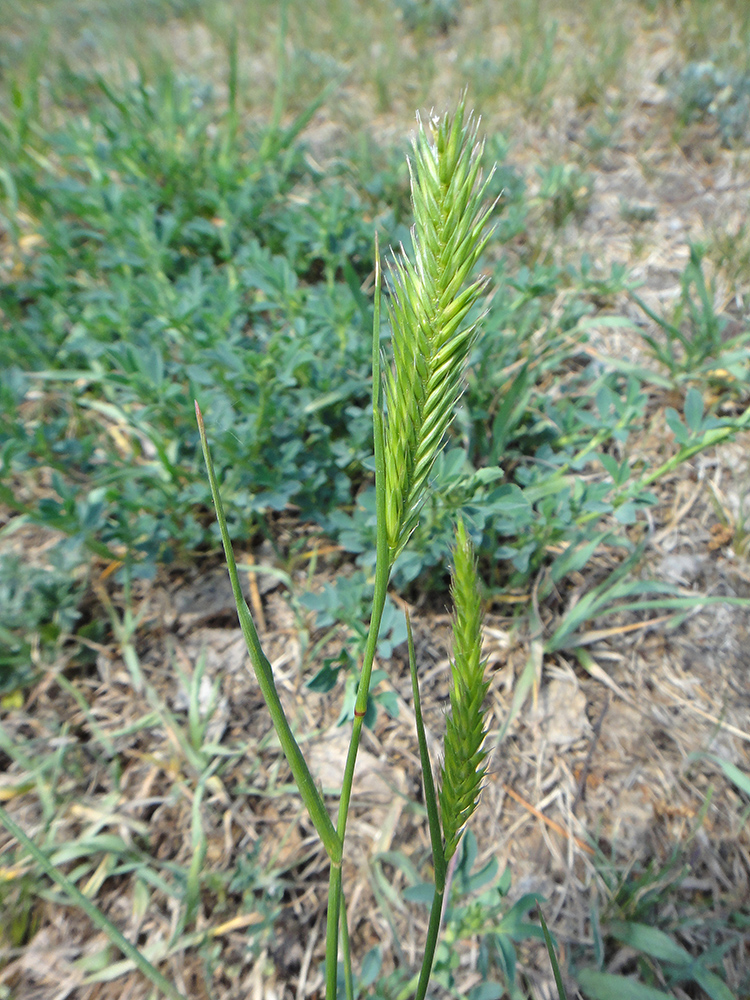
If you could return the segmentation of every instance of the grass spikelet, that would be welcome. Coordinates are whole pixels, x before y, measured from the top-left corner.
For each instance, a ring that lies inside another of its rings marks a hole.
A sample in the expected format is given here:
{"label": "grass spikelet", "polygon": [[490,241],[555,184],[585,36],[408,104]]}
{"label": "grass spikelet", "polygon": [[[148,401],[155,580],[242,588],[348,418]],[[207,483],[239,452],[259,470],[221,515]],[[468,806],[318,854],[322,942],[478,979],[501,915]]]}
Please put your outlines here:
{"label": "grass spikelet", "polygon": [[465,125],[463,101],[454,115],[430,119],[431,139],[420,120],[414,147],[414,161],[410,165],[412,198],[415,220],[413,229],[414,261],[404,256],[391,264],[393,293],[388,306],[392,331],[393,363],[384,375],[385,422],[386,520],[391,562],[397,557],[416,525],[426,483],[462,388],[464,368],[476,334],[476,323],[467,324],[467,316],[486,283],[480,278],[465,286],[487,241],[486,224],[489,210],[482,207],[486,185],[480,173],[481,146],[476,143],[476,126],[471,117]]}
{"label": "grass spikelet", "polygon": [[457,524],[452,591],[455,611],[451,701],[451,713],[447,721],[440,796],[441,816],[445,845],[444,854],[447,863],[456,851],[463,829],[476,808],[486,770],[486,753],[482,748],[486,734],[483,704],[488,686],[484,678],[485,663],[481,658],[481,604],[474,550],[463,523]]}

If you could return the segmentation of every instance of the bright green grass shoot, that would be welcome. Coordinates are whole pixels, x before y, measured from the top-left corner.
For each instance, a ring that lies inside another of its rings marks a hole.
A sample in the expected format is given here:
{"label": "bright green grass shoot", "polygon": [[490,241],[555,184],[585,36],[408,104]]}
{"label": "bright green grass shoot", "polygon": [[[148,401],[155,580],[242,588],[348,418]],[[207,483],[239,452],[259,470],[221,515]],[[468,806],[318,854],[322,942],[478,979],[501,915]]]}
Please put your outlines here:
{"label": "bright green grass shoot", "polygon": [[[393,360],[381,383],[380,334],[380,274],[378,265],[373,330],[373,412],[377,507],[377,557],[372,612],[359,683],[335,829],[286,718],[266,656],[241,589],[201,411],[195,403],[202,444],[238,612],[253,667],[294,778],[331,861],[326,946],[326,999],[337,998],[339,935],[341,930],[347,997],[353,996],[353,980],[346,924],[342,864],[356,761],[367,704],[374,657],[393,563],[415,528],[430,472],[452,418],[477,325],[468,318],[485,282],[472,279],[472,272],[485,245],[487,218],[475,126],[461,101],[454,116],[430,119],[431,138],[420,123],[412,172],[414,261],[396,261],[392,266],[395,289],[388,308],[392,334]],[[461,833],[475,808],[485,771],[482,744],[486,732],[482,707],[487,688],[481,656],[481,622],[479,588],[473,552],[463,525],[458,525],[453,591],[456,607],[453,711],[446,740],[442,794],[442,837],[436,823],[437,807],[421,720],[418,729],[433,843],[435,891],[417,998],[425,996],[441,921],[446,865],[457,849]],[[413,644],[409,642],[416,705],[419,700]]]}

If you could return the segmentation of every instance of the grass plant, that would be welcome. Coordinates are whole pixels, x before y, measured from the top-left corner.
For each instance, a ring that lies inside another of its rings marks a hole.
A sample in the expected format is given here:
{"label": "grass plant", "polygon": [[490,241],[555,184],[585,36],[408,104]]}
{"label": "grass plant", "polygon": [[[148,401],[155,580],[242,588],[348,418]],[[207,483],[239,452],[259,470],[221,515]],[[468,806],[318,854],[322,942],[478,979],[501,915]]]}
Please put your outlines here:
{"label": "grass plant", "polygon": [[[470,831],[458,842],[483,779],[478,574],[494,599],[514,601],[516,630],[534,637],[502,731],[507,732],[540,682],[543,657],[569,656],[589,672],[600,618],[650,612],[673,621],[708,598],[647,580],[640,535],[661,483],[691,459],[748,427],[745,327],[731,341],[694,247],[675,315],[647,314],[658,331],[647,336],[660,371],[602,356],[589,342],[590,329],[625,324],[612,310],[631,285],[623,267],[606,272],[546,249],[573,232],[590,199],[590,176],[572,163],[546,168],[534,200],[506,137],[492,136],[483,149],[469,120],[438,119],[420,132],[410,183],[400,150],[360,148],[324,164],[301,138],[344,65],[361,82],[381,75],[384,107],[428,90],[435,67],[427,57],[411,81],[394,31],[383,41],[388,58],[355,67],[367,11],[347,4],[349,37],[334,37],[324,8],[299,17],[289,2],[277,51],[277,82],[242,88],[246,52],[221,22],[223,78],[212,86],[146,55],[138,72],[120,80],[84,73],[74,58],[45,77],[32,65],[5,89],[0,118],[0,212],[2,216],[0,498],[11,514],[0,538],[9,545],[19,528],[60,533],[40,566],[0,555],[0,650],[4,819],[12,835],[0,898],[9,915],[7,946],[23,947],[38,927],[37,898],[106,911],[110,880],[120,880],[135,917],[159,906],[175,914],[171,937],[147,944],[142,969],[158,985],[179,954],[193,951],[215,971],[223,924],[262,914],[247,946],[259,954],[297,875],[290,865],[262,869],[255,850],[242,848],[226,870],[213,864],[219,801],[255,794],[252,755],[211,735],[218,695],[203,699],[203,660],[191,672],[169,655],[166,670],[186,691],[185,715],[159,692],[141,654],[150,632],[139,587],[223,542],[230,560],[241,623],[294,773],[332,865],[326,988],[407,997],[427,986],[460,990],[456,952],[462,942],[475,941],[491,988],[523,996],[515,945],[541,934],[524,916],[540,899],[509,904],[509,875],[478,864]],[[388,588],[412,596],[446,589],[446,563],[453,549],[456,614],[452,704],[442,788],[426,789],[435,879],[428,886],[410,858],[408,898],[432,908],[423,968],[381,972],[375,951],[358,963],[349,953],[340,870],[361,728],[398,709],[380,664],[407,641],[425,786],[430,784],[413,638]],[[320,627],[304,652],[315,692],[344,687],[340,720],[351,726],[352,740],[339,814],[332,816],[305,762],[306,740],[284,714],[268,660],[238,587],[228,536],[241,545],[266,537],[277,545],[300,631]],[[507,5],[516,47],[504,60],[465,39],[467,10],[439,30],[483,103],[509,91],[511,105],[545,115],[570,42],[565,10],[548,19],[545,5]],[[633,910],[615,877],[607,884],[614,903],[599,927],[606,947],[641,950],[628,975],[647,989],[681,984],[721,996],[718,952],[693,946],[659,912],[671,889],[657,880],[649,908]],[[188,805],[186,844],[167,860],[154,856],[147,824],[123,819],[115,807],[121,770],[157,732],[169,748],[161,797]],[[314,594],[301,595],[294,550],[281,551],[277,528],[288,518],[313,524],[358,564]],[[144,714],[137,722],[103,725],[92,663],[115,647]],[[77,720],[12,727],[30,683],[40,678],[63,691]],[[588,79],[572,70],[577,97],[597,101],[619,72],[620,38],[614,32]],[[193,397],[201,401],[211,439],[211,481],[222,531],[215,531],[194,422]],[[604,958],[582,951],[574,968],[589,996],[614,994]],[[108,795],[100,819],[72,828],[73,803],[90,795],[89,756]],[[663,451],[650,465],[635,446],[648,426],[667,429]],[[86,972],[91,982],[131,970],[100,948]],[[382,290],[372,228],[398,250]],[[50,47],[82,25],[71,9],[63,24],[49,3]],[[119,949],[120,910],[97,923]],[[273,776],[261,794],[280,797],[290,786]],[[236,22],[265,28],[258,4]],[[297,84],[312,72],[321,89],[311,98]],[[429,52],[430,23],[409,40]],[[171,16],[165,7],[152,20],[155,35]],[[265,123],[242,112],[270,105]],[[225,783],[243,764],[238,792]],[[127,32],[124,7],[111,23]],[[367,295],[377,268],[376,303]],[[315,50],[330,39],[329,61]],[[685,3],[682,19],[700,14]]]}
{"label": "grass plant", "polygon": [[[741,390],[747,380],[748,363],[750,356],[747,345],[750,340],[750,330],[742,328],[738,333],[726,334],[730,318],[716,311],[714,289],[706,280],[703,268],[704,247],[693,245],[690,249],[689,261],[682,275],[680,299],[672,317],[659,316],[633,292],[633,297],[639,306],[657,326],[659,332],[656,336],[645,332],[641,334],[653,357],[663,365],[677,385],[688,381],[711,382],[729,389],[733,385]],[[716,360],[719,356],[722,360],[721,367],[717,366]]]}
{"label": "grass plant", "polygon": [[[741,935],[729,926],[721,946],[715,946],[713,939],[713,918],[699,911],[709,909],[703,900],[694,898],[683,887],[693,866],[688,856],[710,807],[713,791],[711,787],[687,837],[681,845],[674,847],[669,857],[660,865],[651,863],[642,871],[617,872],[606,859],[600,859],[599,872],[609,891],[605,914],[591,913],[597,941],[602,944],[601,927],[607,926],[607,935],[615,948],[625,946],[631,959],[625,970],[605,971],[607,957],[603,948],[598,946],[595,964],[579,970],[576,977],[586,996],[596,1000],[613,1000],[617,997],[631,995],[637,998],[663,1000],[675,994],[666,991],[673,987],[696,985],[712,1000],[727,1000],[735,996],[720,974],[724,954],[734,947],[741,946]],[[746,793],[750,790],[748,776],[724,761],[718,760],[730,780]],[[698,956],[680,943],[680,939],[689,940],[693,927],[705,938],[706,946]],[[660,917],[661,904],[666,895],[683,899],[672,908],[670,917]],[[637,968],[640,974],[637,980],[626,974],[628,966]]]}
{"label": "grass plant", "polygon": [[[201,412],[196,402],[201,439],[240,621],[258,681],[298,788],[331,861],[326,942],[326,1000],[337,1000],[339,929],[343,934],[344,973],[347,996],[353,996],[351,958],[347,941],[342,862],[357,755],[368,704],[372,671],[391,571],[417,524],[429,476],[453,413],[477,325],[466,320],[484,282],[469,280],[486,240],[487,210],[482,207],[481,151],[471,119],[466,122],[463,102],[453,117],[431,118],[432,141],[421,124],[415,145],[411,184],[415,221],[412,237],[415,259],[395,260],[389,310],[394,358],[381,377],[380,278],[376,262],[376,299],[373,323],[373,433],[375,442],[377,541],[372,611],[357,689],[351,735],[339,799],[338,817],[335,829],[289,725],[240,584]],[[482,745],[485,733],[481,706],[488,687],[483,678],[478,582],[472,549],[464,527],[459,525],[455,553],[456,652],[452,706],[441,785],[439,818],[425,736],[418,723],[425,795],[430,819],[435,875],[435,890],[424,959],[416,996],[420,1000],[426,995],[441,919],[448,866],[475,806],[484,773]],[[413,644],[409,642],[415,705],[419,700]]]}

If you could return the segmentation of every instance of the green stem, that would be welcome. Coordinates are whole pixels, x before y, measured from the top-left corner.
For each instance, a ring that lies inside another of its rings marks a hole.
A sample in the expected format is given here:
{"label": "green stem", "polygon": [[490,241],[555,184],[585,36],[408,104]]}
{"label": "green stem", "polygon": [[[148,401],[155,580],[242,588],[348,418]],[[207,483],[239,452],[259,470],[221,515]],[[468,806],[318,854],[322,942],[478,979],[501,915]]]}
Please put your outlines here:
{"label": "green stem", "polygon": [[425,801],[432,846],[436,891],[443,892],[445,886],[446,864],[437,800],[421,710],[421,702],[419,692],[413,636],[410,619],[407,612],[406,617],[409,659],[414,703],[415,719],[421,762]]}
{"label": "green stem", "polygon": [[385,603],[389,574],[376,573],[375,591],[373,598],[373,608],[354,710],[355,714],[347,757],[345,765],[338,814],[337,833],[343,844],[345,835],[355,767],[367,705],[371,675],[377,645],[377,641]]}
{"label": "green stem", "polygon": [[444,888],[439,891],[436,886],[432,904],[425,948],[415,1000],[424,1000],[429,983],[440,929],[443,908]]}
{"label": "green stem", "polygon": [[78,887],[51,863],[49,859],[11,818],[4,809],[0,806],[0,821],[31,855],[48,877],[58,884],[74,903],[84,911],[98,929],[102,931],[109,939],[143,974],[164,995],[173,1000],[185,1000],[184,996],[148,960],[119,930],[92,901],[81,892]]}
{"label": "green stem", "polygon": [[[643,489],[708,447],[712,447],[721,443],[739,431],[745,429],[750,421],[750,407],[733,425],[713,428],[705,432],[699,440],[692,444],[682,446],[679,451],[655,469],[644,475],[635,482],[625,487],[613,502],[616,508],[637,495]],[[582,525],[601,516],[600,512],[588,512],[577,520],[577,525]]]}
{"label": "green stem", "polygon": [[290,727],[276,688],[271,665],[263,652],[253,620],[242,592],[217,481],[208,445],[201,411],[196,401],[195,406],[204,457],[221,534],[230,579],[240,624],[259,685],[283,750],[302,798],[333,865],[340,864],[343,851],[343,838],[338,836],[321,796]]}
{"label": "green stem", "polygon": [[338,949],[338,930],[341,906],[342,880],[341,865],[331,864],[329,879],[329,887],[326,934],[326,956],[325,960],[326,1000],[337,1000]]}
{"label": "green stem", "polygon": [[[354,774],[364,718],[367,707],[372,670],[385,603],[392,562],[391,553],[388,543],[385,510],[385,470],[381,375],[380,370],[380,304],[381,278],[378,241],[376,236],[376,266],[372,348],[373,362],[373,418],[377,533],[375,578],[372,610],[355,705],[353,727],[343,775],[336,832],[342,846],[345,838]],[[329,884],[329,910],[327,922],[326,1000],[336,1000],[336,967],[338,947],[341,871],[332,865]],[[338,882],[339,890],[334,893],[334,882]]]}
{"label": "green stem", "polygon": [[419,745],[425,798],[431,839],[435,874],[435,891],[420,975],[416,1000],[420,1000],[424,997],[429,983],[440,926],[446,880],[446,863],[436,794],[422,717],[413,636],[410,619],[407,612],[406,618],[410,669],[414,701],[415,719]]}
{"label": "green stem", "polygon": [[640,479],[637,484],[637,489],[647,486],[706,448],[717,445],[745,426],[748,422],[746,418],[748,414],[742,416],[734,425],[708,430],[702,435],[701,439],[693,444],[684,446],[674,455],[660,466]]}
{"label": "green stem", "polygon": [[377,532],[375,577],[372,610],[355,705],[353,728],[345,767],[338,813],[337,832],[343,844],[348,814],[354,772],[364,718],[367,708],[371,675],[385,603],[392,564],[392,558],[387,536],[386,510],[384,439],[382,401],[382,385],[380,369],[380,303],[381,279],[378,242],[376,237],[376,264],[372,359],[373,371],[373,417]]}
{"label": "green stem", "polygon": [[342,889],[340,897],[341,901],[340,924],[341,932],[342,954],[344,966],[345,992],[346,1000],[354,1000],[354,987],[352,974],[352,970],[350,946],[348,930],[348,921],[346,904],[346,900]]}

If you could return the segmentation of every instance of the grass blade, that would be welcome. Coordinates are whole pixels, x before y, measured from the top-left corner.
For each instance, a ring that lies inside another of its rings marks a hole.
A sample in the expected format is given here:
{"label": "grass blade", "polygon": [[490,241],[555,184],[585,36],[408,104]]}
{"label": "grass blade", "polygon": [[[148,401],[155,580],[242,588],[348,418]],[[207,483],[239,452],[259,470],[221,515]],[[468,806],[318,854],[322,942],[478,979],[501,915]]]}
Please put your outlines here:
{"label": "grass blade", "polygon": [[89,899],[60,871],[50,861],[47,857],[13,820],[1,806],[0,808],[0,821],[6,828],[32,856],[41,869],[69,896],[72,902],[85,912],[97,928],[105,934],[109,939],[139,970],[163,995],[173,1000],[187,1000],[145,957],[120,931],[93,902]]}
{"label": "grass blade", "polygon": [[615,938],[632,948],[661,961],[677,965],[690,966],[692,959],[690,953],[676,942],[669,935],[657,928],[642,923],[630,922],[612,921],[609,925],[608,929]]}
{"label": "grass blade", "polygon": [[737,1000],[736,996],[719,976],[705,969],[700,968],[695,970],[694,975],[694,979],[712,1000]]}
{"label": "grass blade", "polygon": [[296,783],[318,833],[332,862],[340,863],[342,855],[342,843],[336,831],[320,794],[290,727],[276,688],[271,665],[263,652],[252,617],[242,592],[220,495],[207,440],[202,414],[196,401],[195,407],[202,447],[223,544],[234,597],[241,627],[256,676],[283,750],[292,771]]}
{"label": "grass blade", "polygon": [[560,1000],[567,1000],[567,996],[563,982],[552,939],[545,920],[541,907],[539,907],[538,911],[545,942],[552,967],[556,985]]}
{"label": "grass blade", "polygon": [[585,994],[589,1000],[674,1000],[671,996],[657,989],[643,984],[635,980],[622,976],[585,969],[577,975],[579,985],[583,988]]}

